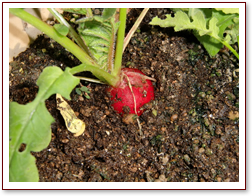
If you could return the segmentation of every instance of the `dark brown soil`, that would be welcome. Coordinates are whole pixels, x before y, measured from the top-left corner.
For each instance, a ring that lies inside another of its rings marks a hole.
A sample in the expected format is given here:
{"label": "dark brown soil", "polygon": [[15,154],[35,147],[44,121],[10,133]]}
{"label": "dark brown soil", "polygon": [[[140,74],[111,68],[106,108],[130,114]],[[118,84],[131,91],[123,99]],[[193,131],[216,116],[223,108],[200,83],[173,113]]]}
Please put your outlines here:
{"label": "dark brown soil", "polygon": [[[169,28],[165,29],[148,25],[152,17],[157,15],[162,16],[170,11],[163,9],[151,9],[125,51],[123,58],[123,66],[138,68],[147,75],[156,79],[155,88],[155,101],[146,105],[146,110],[140,118],[140,122],[142,127],[143,137],[139,137],[139,128],[137,123],[126,124],[124,119],[111,108],[109,99],[105,92],[106,85],[85,82],[81,83],[90,89],[90,99],[78,95],[74,89],[71,95],[72,99],[69,103],[79,118],[86,122],[86,129],[84,134],[76,138],[66,128],[64,121],[56,107],[55,94],[46,101],[47,109],[56,120],[52,125],[52,140],[48,147],[39,153],[32,153],[36,158],[41,182],[71,181],[111,181],[127,181],[131,182],[166,181],[172,182],[191,181],[212,181],[239,182],[239,63],[233,54],[227,50],[222,50],[212,59],[189,31],[175,33]],[[10,64],[10,100],[23,104],[27,103],[33,100],[38,90],[36,81],[44,67],[51,66],[59,66],[64,70],[66,66],[75,66],[80,62],[47,36],[41,36],[24,52],[14,59]],[[141,10],[132,9],[128,17],[128,30],[139,14]]]}

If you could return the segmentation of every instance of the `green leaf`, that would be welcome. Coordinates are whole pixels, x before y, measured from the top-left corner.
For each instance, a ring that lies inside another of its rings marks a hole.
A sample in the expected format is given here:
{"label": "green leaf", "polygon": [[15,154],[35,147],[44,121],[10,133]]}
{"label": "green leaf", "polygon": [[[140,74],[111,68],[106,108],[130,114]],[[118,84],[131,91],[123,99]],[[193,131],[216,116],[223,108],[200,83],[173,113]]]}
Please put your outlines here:
{"label": "green leaf", "polygon": [[201,36],[202,35],[198,36],[197,33],[194,33],[194,34],[197,38],[203,45],[209,54],[211,56],[215,56],[223,46],[219,41],[214,38],[214,37],[218,37],[219,29],[216,25],[218,22],[219,21],[215,18],[212,18],[209,22],[209,29],[211,29],[211,34],[212,36],[207,35]]}
{"label": "green leaf", "polygon": [[219,27],[217,26],[218,20],[217,18],[213,17],[209,22],[209,29],[211,29],[211,35],[215,37],[218,37],[219,31]]}
{"label": "green leaf", "polygon": [[197,38],[204,47],[210,56],[215,56],[223,46],[223,44],[219,42],[219,41],[212,37],[208,35],[205,35],[201,36],[196,33],[198,32],[194,32],[195,37]]}
{"label": "green leaf", "polygon": [[97,16],[87,17],[77,20],[76,23],[79,24],[78,30],[82,38],[87,46],[95,61],[99,64],[102,69],[106,71],[110,70],[110,72],[113,68],[114,45],[116,38],[116,34],[119,26],[119,22],[115,23],[115,16],[116,8],[104,8],[102,16]]}
{"label": "green leaf", "polygon": [[76,88],[75,90],[78,95],[81,95],[82,92],[81,92],[80,88]]}
{"label": "green leaf", "polygon": [[[10,139],[9,146],[9,180],[12,182],[17,182],[38,181],[39,179],[38,173],[35,162],[35,159],[30,152],[37,152],[42,150],[49,145],[51,138],[51,133],[50,126],[53,121],[53,118],[47,110],[45,104],[45,100],[53,94],[58,93],[70,100],[70,93],[75,86],[79,83],[79,79],[71,75],[68,68],[63,72],[59,67],[48,67],[43,70],[36,84],[39,86],[39,91],[36,97],[32,102],[25,105],[21,105],[15,102],[10,102],[10,130],[9,135]],[[25,149],[21,149],[23,145]]]}
{"label": "green leaf", "polygon": [[69,32],[69,28],[66,26],[62,24],[55,24],[54,27],[58,33],[59,33],[64,36],[66,36],[68,33]]}
{"label": "green leaf", "polygon": [[103,19],[106,20],[114,16],[115,12],[116,12],[116,8],[104,8],[102,15]]}
{"label": "green leaf", "polygon": [[[177,8],[172,10],[175,11],[174,18],[170,15],[166,15],[166,19],[162,20],[157,17],[153,18],[150,24],[153,25],[158,25],[162,27],[174,27],[174,31],[188,30],[192,30],[197,39],[201,42],[210,55],[213,56],[217,54],[219,50],[223,47],[223,43],[226,46],[239,58],[238,54],[233,49],[229,44],[234,43],[238,40],[239,34],[239,22],[237,22],[237,17],[239,17],[237,13],[240,10],[226,9],[207,9],[191,8],[182,10]],[[229,34],[224,38],[224,33]]]}
{"label": "green leaf", "polygon": [[206,22],[205,17],[202,11],[198,9],[193,9],[193,12],[191,12],[191,16],[193,20],[192,24],[192,28],[195,29],[199,29],[199,33],[201,36],[209,32],[208,30],[207,32],[206,26]]}
{"label": "green leaf", "polygon": [[235,14],[224,14],[223,12],[214,10],[212,12],[212,17],[215,17],[218,21],[217,25],[219,28],[219,35],[222,39],[223,38],[223,34],[227,28],[229,26],[235,24],[233,19],[237,17],[237,15]]}
{"label": "green leaf", "polygon": [[239,8],[215,8],[216,10],[224,12],[226,14],[230,14],[231,12],[231,14],[235,13],[239,14]]}
{"label": "green leaf", "polygon": [[104,28],[97,26],[95,27],[94,27],[91,29],[85,29],[81,32],[84,37],[85,35],[97,37],[107,41],[109,41],[110,37],[107,31],[105,30],[104,29]]}
{"label": "green leaf", "polygon": [[81,14],[86,15],[87,13],[87,9],[89,8],[64,8],[63,10],[67,12],[78,14]]}
{"label": "green leaf", "polygon": [[82,86],[81,89],[81,91],[83,91],[87,93],[90,93],[90,91],[88,87],[84,86]]}
{"label": "green leaf", "polygon": [[[159,25],[161,27],[174,27],[175,32],[176,31],[180,31],[185,29],[189,29],[190,25],[190,20],[186,13],[182,12],[183,11],[178,11],[175,16],[176,17],[172,17],[172,16],[167,14],[166,17],[167,18],[163,20],[157,17],[156,15],[155,19],[154,17],[150,23],[152,25]],[[181,22],[178,22],[179,21]]]}
{"label": "green leaf", "polygon": [[90,96],[87,94],[83,95],[88,99],[90,99]]}
{"label": "green leaf", "polygon": [[108,41],[107,41],[103,39],[95,39],[91,41],[89,45],[89,46],[93,47],[96,46],[100,46],[109,47],[109,45]]}
{"label": "green leaf", "polygon": [[239,23],[234,23],[236,24],[233,24],[225,30],[225,34],[226,32],[229,36],[230,35],[231,38],[230,43],[233,44],[237,42],[238,42],[239,45]]}

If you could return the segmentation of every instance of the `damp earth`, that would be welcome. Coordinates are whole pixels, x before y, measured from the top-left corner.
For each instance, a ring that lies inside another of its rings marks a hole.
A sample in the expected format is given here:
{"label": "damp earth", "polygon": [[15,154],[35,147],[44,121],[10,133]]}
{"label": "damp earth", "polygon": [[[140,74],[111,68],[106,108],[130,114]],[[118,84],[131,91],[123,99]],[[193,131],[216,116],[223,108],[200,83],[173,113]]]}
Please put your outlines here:
{"label": "damp earth", "polygon": [[[150,9],[137,31],[132,38],[123,55],[123,67],[137,68],[148,76],[157,79],[154,83],[155,91],[155,100],[145,105],[145,110],[139,119],[143,135],[140,136],[138,123],[127,116],[123,117],[116,113],[111,106],[110,100],[106,92],[107,85],[82,81],[77,87],[86,86],[90,92],[87,97],[74,89],[71,94],[71,101],[67,101],[78,117],[86,123],[86,130],[81,136],[75,137],[67,129],[60,112],[56,107],[56,98],[53,94],[46,102],[47,109],[56,121],[51,126],[52,138],[48,147],[40,152],[32,153],[36,159],[36,164],[39,171],[39,181],[44,182],[149,182],[239,182],[239,63],[235,56],[224,47],[215,57],[210,57],[203,47],[189,31],[175,33],[172,28],[162,28],[148,24],[154,16],[164,17],[170,11],[166,9]],[[66,51],[58,43],[43,35],[37,38],[26,51],[21,53],[9,64],[10,90],[9,100],[24,104],[30,102],[35,98],[38,91],[36,81],[44,68],[48,66],[58,66],[64,70],[67,66],[72,67],[80,63],[74,56]],[[126,31],[128,31],[140,13],[142,9],[133,9],[129,12]],[[81,73],[89,77],[91,73]]]}

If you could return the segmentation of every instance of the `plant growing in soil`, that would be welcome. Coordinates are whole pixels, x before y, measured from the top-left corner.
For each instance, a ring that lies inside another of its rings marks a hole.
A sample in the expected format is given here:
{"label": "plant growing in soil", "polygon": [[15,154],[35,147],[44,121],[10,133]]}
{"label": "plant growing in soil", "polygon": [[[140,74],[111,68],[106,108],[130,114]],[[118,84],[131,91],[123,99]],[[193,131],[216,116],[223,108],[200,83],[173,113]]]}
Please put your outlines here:
{"label": "plant growing in soil", "polygon": [[210,9],[206,8],[201,9],[197,8],[177,8],[171,10],[175,11],[174,16],[170,15],[166,15],[166,19],[161,19],[157,17],[153,18],[150,24],[153,25],[158,25],[162,27],[174,27],[174,31],[188,30],[192,30],[195,36],[203,45],[207,51],[211,56],[215,56],[224,45],[239,59],[239,55],[236,51],[231,45],[232,44],[239,43],[239,8],[214,8]]}
{"label": "plant growing in soil", "polygon": [[[61,24],[56,24],[52,27],[20,8],[12,8],[8,11],[14,15],[31,24],[59,43],[80,60],[81,64],[72,68],[67,68],[63,71],[57,67],[48,67],[44,69],[37,82],[39,87],[39,91],[34,101],[25,105],[21,105],[15,102],[10,102],[10,138],[9,153],[10,181],[38,181],[38,173],[35,163],[35,159],[29,152],[38,152],[47,147],[51,139],[50,124],[54,121],[45,107],[45,100],[53,94],[60,94],[65,98],[70,99],[70,93],[80,81],[82,79],[108,84],[109,86],[107,90],[111,95],[112,105],[117,112],[124,115],[125,111],[124,108],[128,108],[127,112],[132,114],[141,115],[143,111],[141,108],[144,104],[154,99],[154,89],[150,80],[154,80],[144,75],[141,71],[135,69],[121,68],[122,56],[123,51],[132,35],[137,28],[148,9],[144,9],[130,32],[124,40],[127,8],[120,8],[119,22],[115,22],[116,8],[105,8],[101,16],[93,15],[92,10],[88,8],[74,9],[67,9],[64,11],[85,15],[85,17],[77,21],[79,35],[54,8],[49,10]],[[73,75],[84,71],[90,71],[98,79],[83,78],[79,78]],[[68,34],[75,42],[68,38]]]}
{"label": "plant growing in soil", "polygon": [[84,86],[83,86],[79,88],[77,88],[75,89],[76,93],[80,95],[84,95],[87,99],[90,99],[89,92],[90,94],[90,91],[88,87]]}
{"label": "plant growing in soil", "polygon": [[[93,15],[92,9],[70,9],[64,10],[72,13],[85,15],[86,17],[76,21],[78,25],[78,33],[73,29],[57,11],[53,9],[49,9],[50,11],[60,23],[50,26],[21,9],[10,9],[10,13],[14,14],[37,28],[59,43],[80,60],[81,64],[72,68],[67,68],[63,71],[57,67],[48,67],[44,69],[37,82],[39,90],[35,100],[25,105],[21,105],[15,102],[10,102],[10,138],[9,153],[10,181],[39,181],[38,172],[35,163],[35,159],[29,152],[37,152],[47,147],[51,139],[51,135],[50,126],[53,120],[45,106],[45,100],[54,94],[60,94],[67,99],[70,99],[70,93],[80,81],[80,79],[108,84],[109,86],[107,90],[110,94],[112,105],[122,116],[126,111],[134,117],[141,115],[143,111],[141,107],[154,98],[154,91],[151,81],[152,79],[146,76],[140,71],[135,69],[121,68],[122,54],[129,40],[144,16],[148,9],[144,9],[136,23],[128,34],[124,40],[126,17],[126,9],[120,9],[119,22],[115,22],[115,17],[116,9],[104,9],[101,16]],[[223,9],[193,9],[174,9],[175,15],[173,18],[169,14],[165,20],[154,18],[150,24],[165,27],[174,27],[175,31],[192,29],[194,34],[204,46],[210,55],[213,56],[225,45],[239,58],[238,54],[229,44],[239,42],[238,25],[239,27],[239,16],[237,10],[232,11]],[[98,79],[82,78],[73,75],[84,71],[90,71]],[[87,89],[83,88],[77,89],[76,92],[82,94],[88,95]],[[74,41],[68,38],[69,35]]]}

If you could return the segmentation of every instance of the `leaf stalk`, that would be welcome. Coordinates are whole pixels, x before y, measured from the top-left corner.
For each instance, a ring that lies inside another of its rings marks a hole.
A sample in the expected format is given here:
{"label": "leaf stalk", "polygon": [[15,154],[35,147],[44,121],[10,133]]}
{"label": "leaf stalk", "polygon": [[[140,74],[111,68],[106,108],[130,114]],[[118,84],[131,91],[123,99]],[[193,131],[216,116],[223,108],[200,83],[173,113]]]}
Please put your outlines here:
{"label": "leaf stalk", "polygon": [[123,49],[123,41],[121,40],[124,40],[125,32],[126,22],[127,8],[120,8],[120,13],[119,17],[120,25],[118,30],[117,39],[116,48],[114,64],[114,68],[111,73],[114,76],[118,76],[120,72],[121,68],[122,61]]}
{"label": "leaf stalk", "polygon": [[67,37],[62,35],[56,31],[53,27],[45,23],[39,19],[25,11],[21,8],[10,8],[9,10],[11,14],[12,14],[16,16],[29,23],[38,29],[43,32],[51,38],[53,39],[60,44],[69,51],[75,56],[83,63],[94,66],[98,67],[97,63],[84,51],[77,45],[68,38]]}

